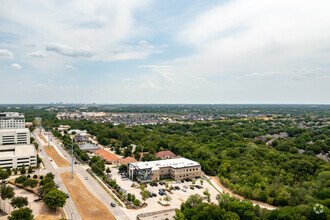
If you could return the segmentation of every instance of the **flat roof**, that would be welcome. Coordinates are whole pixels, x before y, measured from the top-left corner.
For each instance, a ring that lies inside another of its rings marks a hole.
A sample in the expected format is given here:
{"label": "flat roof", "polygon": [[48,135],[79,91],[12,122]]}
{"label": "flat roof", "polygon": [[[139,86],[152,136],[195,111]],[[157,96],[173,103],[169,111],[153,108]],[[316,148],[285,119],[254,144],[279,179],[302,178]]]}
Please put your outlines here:
{"label": "flat roof", "polygon": [[79,144],[79,148],[82,150],[96,150],[101,149],[98,145],[92,144],[87,144],[89,143],[80,145]]}
{"label": "flat roof", "polygon": [[24,119],[24,114],[16,112],[0,112],[0,118],[3,119],[17,118]]}
{"label": "flat roof", "polygon": [[[30,144],[31,145],[27,145],[21,144],[23,145],[4,145],[0,146],[0,158],[21,157],[27,156],[36,155],[36,150],[34,145]],[[9,150],[7,151],[2,151],[4,150]]]}
{"label": "flat roof", "polygon": [[141,162],[129,163],[132,165],[140,169],[144,169],[151,168],[152,170],[156,170],[163,167],[182,168],[186,167],[199,166],[200,164],[200,163],[184,158],[177,158],[173,159],[161,160],[153,161]]}

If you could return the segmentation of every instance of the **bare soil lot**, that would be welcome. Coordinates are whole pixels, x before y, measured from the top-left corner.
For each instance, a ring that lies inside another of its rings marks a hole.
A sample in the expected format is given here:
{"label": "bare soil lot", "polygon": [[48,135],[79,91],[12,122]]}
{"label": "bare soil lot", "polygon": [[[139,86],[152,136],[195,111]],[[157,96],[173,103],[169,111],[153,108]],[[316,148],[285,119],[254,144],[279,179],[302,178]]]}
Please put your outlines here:
{"label": "bare soil lot", "polygon": [[65,215],[64,212],[62,208],[52,209],[49,208],[43,204],[39,205],[41,206],[40,214],[34,218],[36,219],[34,220],[56,220],[65,219]]}
{"label": "bare soil lot", "polygon": [[61,156],[60,156],[54,147],[52,146],[45,145],[44,148],[48,156],[54,159],[55,163],[60,167],[66,167],[70,166],[70,163],[65,159]]}
{"label": "bare soil lot", "polygon": [[98,199],[91,193],[88,190],[75,174],[73,180],[71,180],[71,172],[60,173],[60,176],[69,192],[69,193],[79,212],[83,220],[105,219],[110,220],[115,219],[115,218],[106,206]]}
{"label": "bare soil lot", "polygon": [[48,142],[45,137],[41,134],[38,134],[39,138],[42,139],[47,145]]}

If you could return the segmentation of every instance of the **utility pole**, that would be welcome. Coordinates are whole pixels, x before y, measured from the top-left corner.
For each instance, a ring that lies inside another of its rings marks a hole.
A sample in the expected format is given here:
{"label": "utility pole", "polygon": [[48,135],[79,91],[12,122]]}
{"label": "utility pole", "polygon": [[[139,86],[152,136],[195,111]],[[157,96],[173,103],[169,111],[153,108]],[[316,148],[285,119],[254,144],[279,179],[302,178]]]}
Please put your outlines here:
{"label": "utility pole", "polygon": [[48,127],[48,147],[50,147],[50,137],[49,133],[50,133],[49,129],[49,125]]}
{"label": "utility pole", "polygon": [[73,160],[73,138],[72,141],[72,181],[73,179],[73,163],[74,165]]}

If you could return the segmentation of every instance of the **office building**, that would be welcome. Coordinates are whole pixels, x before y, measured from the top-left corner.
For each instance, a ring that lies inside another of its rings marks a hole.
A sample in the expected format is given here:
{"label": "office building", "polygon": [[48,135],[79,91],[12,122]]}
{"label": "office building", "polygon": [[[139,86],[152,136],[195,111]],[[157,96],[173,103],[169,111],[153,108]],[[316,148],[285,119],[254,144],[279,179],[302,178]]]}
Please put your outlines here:
{"label": "office building", "polygon": [[0,113],[0,167],[5,168],[19,168],[23,166],[23,163],[27,167],[31,166],[33,167],[37,166],[37,155],[36,150],[34,145],[30,144],[30,133],[29,129],[25,128],[25,119],[23,114],[15,112],[6,112],[4,113]]}
{"label": "office building", "polygon": [[162,160],[143,162],[129,163],[129,178],[133,180],[135,179],[141,182],[145,182],[158,181],[158,180],[171,178],[175,180],[189,179],[199,177],[201,176],[201,167],[200,163],[184,158],[177,158],[175,159]]}
{"label": "office building", "polygon": [[26,144],[30,144],[30,133],[29,129],[25,128],[21,129],[1,129],[0,132],[0,145],[11,145]]}
{"label": "office building", "polygon": [[21,129],[25,128],[25,119],[23,114],[22,113],[14,112],[2,112],[4,113],[0,113],[0,129]]}

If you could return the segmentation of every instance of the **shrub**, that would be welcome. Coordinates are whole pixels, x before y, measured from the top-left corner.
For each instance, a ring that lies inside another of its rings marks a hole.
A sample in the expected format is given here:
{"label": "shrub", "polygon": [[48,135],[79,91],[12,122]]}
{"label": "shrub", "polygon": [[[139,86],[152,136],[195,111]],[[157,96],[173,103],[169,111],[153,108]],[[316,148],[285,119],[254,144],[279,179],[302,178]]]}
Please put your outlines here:
{"label": "shrub", "polygon": [[39,179],[43,179],[43,178],[42,174],[39,178]]}
{"label": "shrub", "polygon": [[34,177],[32,178],[37,179],[38,176],[36,174],[32,176]]}
{"label": "shrub", "polygon": [[27,174],[27,178],[30,178],[32,176],[28,175]]}

